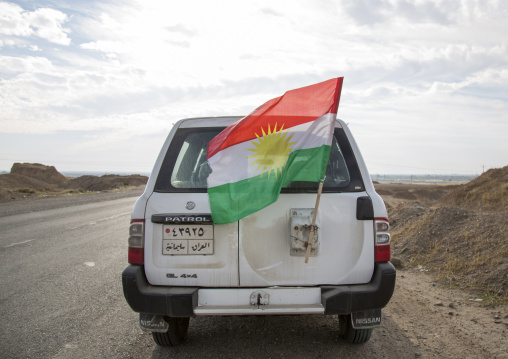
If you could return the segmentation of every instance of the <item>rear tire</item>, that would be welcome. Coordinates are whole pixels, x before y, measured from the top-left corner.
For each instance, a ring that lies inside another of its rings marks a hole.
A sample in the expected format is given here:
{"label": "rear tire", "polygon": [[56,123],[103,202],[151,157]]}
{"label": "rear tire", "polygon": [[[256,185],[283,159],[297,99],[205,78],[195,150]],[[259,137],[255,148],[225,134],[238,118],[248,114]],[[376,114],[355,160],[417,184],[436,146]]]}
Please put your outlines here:
{"label": "rear tire", "polygon": [[363,329],[356,329],[352,327],[351,314],[347,315],[339,315],[339,336],[347,341],[347,342],[355,344],[361,344],[367,342],[370,338],[373,332],[373,328]]}
{"label": "rear tire", "polygon": [[187,334],[189,325],[189,318],[171,317],[164,317],[164,320],[168,323],[169,327],[167,332],[152,332],[152,336],[155,343],[159,346],[166,347],[176,346],[182,343]]}

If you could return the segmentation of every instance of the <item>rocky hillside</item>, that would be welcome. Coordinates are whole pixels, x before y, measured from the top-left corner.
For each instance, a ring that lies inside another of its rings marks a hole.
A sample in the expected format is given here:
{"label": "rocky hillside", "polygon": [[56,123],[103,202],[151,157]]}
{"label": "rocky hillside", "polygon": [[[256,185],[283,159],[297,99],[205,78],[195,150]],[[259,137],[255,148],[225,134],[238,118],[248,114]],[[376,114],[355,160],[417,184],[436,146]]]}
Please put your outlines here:
{"label": "rocky hillside", "polygon": [[18,180],[21,180],[22,176],[33,179],[59,187],[64,187],[68,184],[69,180],[64,176],[58,172],[54,166],[46,166],[41,164],[33,163],[14,163],[11,169],[11,174],[18,175]]}
{"label": "rocky hillside", "polygon": [[0,175],[0,201],[8,201],[23,198],[51,195],[67,194],[117,190],[124,188],[131,188],[145,185],[148,179],[146,176],[136,175],[122,176],[118,175],[90,176],[88,175],[75,178],[66,177],[57,171],[55,167],[34,163],[15,163],[11,169],[10,173]]}

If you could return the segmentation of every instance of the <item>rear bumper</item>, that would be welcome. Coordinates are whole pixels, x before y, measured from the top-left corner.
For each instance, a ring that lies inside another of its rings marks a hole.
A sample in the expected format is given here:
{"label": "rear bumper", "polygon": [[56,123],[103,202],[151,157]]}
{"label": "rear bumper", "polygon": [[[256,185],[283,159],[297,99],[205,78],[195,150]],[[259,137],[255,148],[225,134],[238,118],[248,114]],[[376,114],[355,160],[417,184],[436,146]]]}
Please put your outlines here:
{"label": "rear bumper", "polygon": [[339,314],[343,315],[361,311],[384,308],[388,303],[392,296],[395,287],[396,271],[394,266],[389,262],[384,262],[380,263],[376,263],[374,273],[370,282],[366,284],[339,286],[321,286],[321,301],[325,309],[325,314]]}
{"label": "rear bumper", "polygon": [[[198,315],[234,315],[289,314],[305,314],[316,313],[345,315],[354,312],[383,308],[387,305],[393,293],[395,285],[396,271],[391,262],[376,263],[372,279],[368,284],[335,286],[320,286],[320,303],[309,304],[310,312],[303,310],[301,305],[295,306],[295,310],[291,311],[292,305],[272,307],[269,305],[260,307],[245,305],[245,311],[239,310],[235,311],[228,307],[222,307],[224,310],[206,311],[199,305],[199,287],[174,287],[152,286],[147,282],[142,266],[134,266],[130,265],[122,272],[122,280],[124,295],[129,305],[135,312],[156,314],[174,317],[190,317]],[[240,288],[239,290],[255,291],[264,288]]]}

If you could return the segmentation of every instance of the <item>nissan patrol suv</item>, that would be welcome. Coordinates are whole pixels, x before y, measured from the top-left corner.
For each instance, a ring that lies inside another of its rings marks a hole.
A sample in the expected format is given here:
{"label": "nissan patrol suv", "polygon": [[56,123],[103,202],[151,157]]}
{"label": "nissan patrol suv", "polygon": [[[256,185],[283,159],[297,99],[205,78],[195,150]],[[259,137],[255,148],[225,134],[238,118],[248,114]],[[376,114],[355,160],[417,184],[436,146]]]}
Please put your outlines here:
{"label": "nissan patrol suv", "polygon": [[275,203],[234,223],[214,224],[207,195],[207,178],[210,172],[207,160],[207,144],[226,127],[241,117],[186,118],[175,124],[163,146],[145,190],[134,206],[131,219],[128,254],[129,265],[122,273],[124,295],[131,308],[139,314],[141,328],[152,332],[154,341],[161,346],[177,346],[186,336],[190,318],[198,316],[233,315],[298,315],[313,314],[334,315],[338,317],[338,334],[351,343],[363,343],[369,340],[373,329],[381,324],[381,309],[385,307],[393,294],[396,272],[390,261],[390,239],[387,212],[383,201],[375,191],[363,159],[347,125],[336,119],[331,150],[322,191],[308,263],[304,262],[312,225],[318,183],[295,181],[284,187]]}

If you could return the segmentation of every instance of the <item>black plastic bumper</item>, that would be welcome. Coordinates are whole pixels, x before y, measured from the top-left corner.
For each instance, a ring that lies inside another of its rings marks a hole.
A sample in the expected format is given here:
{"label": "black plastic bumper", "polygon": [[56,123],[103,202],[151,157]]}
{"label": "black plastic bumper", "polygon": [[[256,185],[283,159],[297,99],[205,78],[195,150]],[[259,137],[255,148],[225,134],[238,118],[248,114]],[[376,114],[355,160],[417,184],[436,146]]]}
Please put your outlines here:
{"label": "black plastic bumper", "polygon": [[321,286],[321,302],[325,309],[325,314],[347,314],[360,311],[384,308],[388,303],[394,291],[396,275],[396,271],[393,265],[389,262],[383,262],[381,263],[376,263],[374,273],[370,282],[366,284],[337,286]]}
{"label": "black plastic bumper", "polygon": [[[142,266],[129,265],[122,273],[122,280],[124,295],[129,305],[135,312],[148,313],[178,317],[194,317],[194,310],[198,303],[198,293],[199,287],[175,287],[153,286],[147,282]],[[393,293],[395,285],[396,271],[391,262],[376,263],[374,273],[370,283],[358,285],[326,286],[321,286],[321,301],[326,314],[347,314],[360,311],[384,308],[389,301]]]}

